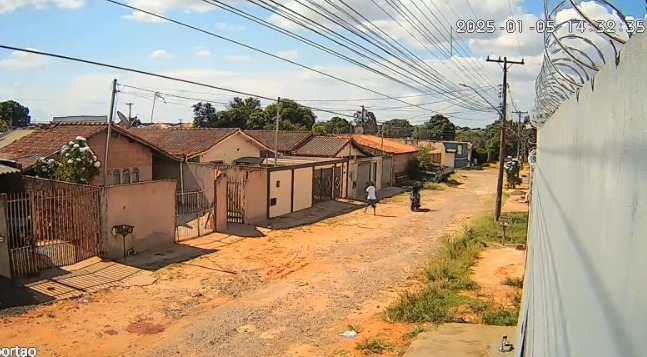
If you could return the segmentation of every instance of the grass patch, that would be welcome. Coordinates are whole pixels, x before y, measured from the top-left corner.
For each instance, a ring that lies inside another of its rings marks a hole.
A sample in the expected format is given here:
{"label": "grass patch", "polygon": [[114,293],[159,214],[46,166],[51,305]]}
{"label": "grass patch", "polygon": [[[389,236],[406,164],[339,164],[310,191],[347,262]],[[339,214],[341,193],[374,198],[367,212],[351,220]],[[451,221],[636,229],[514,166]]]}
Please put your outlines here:
{"label": "grass patch", "polygon": [[503,284],[513,287],[519,288],[519,289],[523,288],[523,278],[518,278],[506,277],[506,278],[503,282]]}
{"label": "grass patch", "polygon": [[424,184],[423,188],[427,190],[440,191],[446,190],[448,186],[446,185],[448,184],[432,182],[428,182]]}
{"label": "grass patch", "polygon": [[[476,219],[460,234],[445,239],[437,254],[430,260],[424,274],[427,284],[421,291],[404,293],[397,301],[386,309],[384,317],[389,322],[432,323],[462,322],[467,315],[477,315],[483,324],[487,324],[508,326],[516,324],[520,299],[514,299],[514,306],[510,308],[496,306],[479,298],[479,294],[465,294],[465,292],[479,290],[478,284],[472,280],[472,268],[487,241],[500,241],[500,225],[492,220],[491,214]],[[507,216],[511,223],[506,233],[506,241],[523,244],[526,240],[527,213],[514,213]],[[524,281],[513,279],[505,283],[520,289]]]}
{"label": "grass patch", "polygon": [[496,309],[485,312],[481,317],[481,322],[486,325],[505,326],[516,326],[519,314],[518,310],[506,309],[501,307]]}
{"label": "grass patch", "polygon": [[381,354],[391,349],[393,346],[383,340],[378,338],[379,339],[366,340],[357,344],[356,349],[362,351],[366,354]]}
{"label": "grass patch", "polygon": [[453,173],[455,174],[451,174],[447,179],[447,184],[450,186],[454,187],[462,185],[465,181],[464,180],[464,176],[460,175],[461,174]]}
{"label": "grass patch", "polygon": [[418,325],[414,330],[408,333],[408,337],[412,339],[416,337],[420,334],[424,332],[425,332],[425,330],[424,326]]}

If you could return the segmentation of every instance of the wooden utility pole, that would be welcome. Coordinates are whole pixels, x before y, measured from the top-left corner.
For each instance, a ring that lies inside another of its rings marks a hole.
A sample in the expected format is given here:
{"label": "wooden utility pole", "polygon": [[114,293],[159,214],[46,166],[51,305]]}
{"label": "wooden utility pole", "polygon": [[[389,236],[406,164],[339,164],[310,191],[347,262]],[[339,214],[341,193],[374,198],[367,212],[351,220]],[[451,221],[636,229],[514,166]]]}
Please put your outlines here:
{"label": "wooden utility pole", "polygon": [[501,121],[500,136],[499,159],[499,168],[497,184],[497,190],[495,214],[495,220],[499,221],[502,205],[503,183],[505,152],[505,125],[507,114],[507,74],[510,67],[515,64],[524,65],[524,60],[518,61],[514,61],[510,60],[506,57],[495,59],[491,59],[488,55],[487,62],[503,63],[503,91],[502,102]]}
{"label": "wooden utility pole", "polygon": [[108,169],[109,151],[109,143],[111,136],[113,117],[116,102],[117,86],[117,79],[113,79],[111,98],[110,111],[107,117],[107,132],[105,148],[105,153],[103,165],[104,168],[103,173],[103,185],[107,187],[107,181],[109,173]]}
{"label": "wooden utility pole", "polygon": [[521,161],[521,141],[522,125],[521,123],[523,114],[528,114],[528,112],[526,111],[515,111],[511,112],[514,114],[518,114],[518,118],[517,143],[517,159]]}

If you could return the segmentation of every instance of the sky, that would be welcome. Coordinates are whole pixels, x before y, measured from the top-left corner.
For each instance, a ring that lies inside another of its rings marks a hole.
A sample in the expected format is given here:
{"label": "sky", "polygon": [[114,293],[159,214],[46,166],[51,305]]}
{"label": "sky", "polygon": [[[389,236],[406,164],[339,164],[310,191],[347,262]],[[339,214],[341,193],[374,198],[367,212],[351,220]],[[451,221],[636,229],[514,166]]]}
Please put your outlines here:
{"label": "sky", "polygon": [[[412,72],[411,66],[375,49],[362,40],[302,6],[308,0],[276,0],[281,4],[366,47],[359,55],[288,20],[243,0],[223,0],[225,4],[244,11],[369,66],[374,72],[366,69],[200,0],[117,0],[131,6],[153,12],[264,51],[275,57],[234,44],[220,38],[155,18],[103,0],[0,0],[0,44],[76,57],[165,75],[264,97],[263,104],[268,104],[270,98],[290,98],[312,107],[320,122],[336,115],[349,117],[363,105],[381,121],[397,118],[420,124],[436,113],[444,114],[459,126],[482,127],[496,119],[496,112],[464,108],[436,93],[450,90],[462,100],[487,108],[482,96],[492,103],[497,103],[502,74],[501,66],[485,60],[488,55],[524,59],[525,65],[513,65],[509,72],[512,110],[531,111],[534,101],[534,81],[541,68],[543,51],[543,35],[527,28],[543,18],[543,0],[396,0],[405,11],[399,14],[389,9],[386,0],[338,0],[316,2],[341,14],[342,4],[346,4],[374,26],[369,29],[391,37],[424,72]],[[0,101],[13,99],[30,108],[33,122],[49,122],[53,116],[80,115],[108,115],[112,80],[119,80],[116,109],[127,115],[132,102],[132,114],[145,122],[192,122],[192,105],[200,101],[210,101],[219,109],[237,94],[220,90],[75,62],[0,49]],[[456,33],[460,20],[490,20],[498,27],[510,19],[521,22],[525,30],[511,33],[497,29],[490,34]],[[645,18],[645,3],[637,0],[614,0],[613,4],[627,16]],[[409,73],[408,77],[383,69],[388,60],[396,63]],[[479,89],[480,95],[469,89],[458,84],[465,84]],[[394,79],[388,79],[373,72],[388,73]],[[161,95],[153,109],[154,92]]]}

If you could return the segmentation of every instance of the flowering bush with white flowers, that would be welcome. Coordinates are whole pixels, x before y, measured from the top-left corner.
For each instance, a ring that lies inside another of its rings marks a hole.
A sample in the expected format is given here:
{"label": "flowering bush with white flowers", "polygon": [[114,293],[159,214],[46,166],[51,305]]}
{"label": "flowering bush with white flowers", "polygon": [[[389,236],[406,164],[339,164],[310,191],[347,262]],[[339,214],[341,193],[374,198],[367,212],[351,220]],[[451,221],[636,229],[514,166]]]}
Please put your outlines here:
{"label": "flowering bush with white flowers", "polygon": [[65,145],[61,148],[59,161],[42,158],[38,160],[35,169],[37,177],[52,178],[64,181],[83,184],[90,184],[95,177],[99,174],[101,165],[96,156],[87,144],[87,140],[79,136],[74,140]]}
{"label": "flowering bush with white flowers", "polygon": [[520,177],[521,164],[519,160],[515,158],[508,157],[504,164],[504,169],[506,172],[508,188],[514,188],[522,183],[522,179]]}

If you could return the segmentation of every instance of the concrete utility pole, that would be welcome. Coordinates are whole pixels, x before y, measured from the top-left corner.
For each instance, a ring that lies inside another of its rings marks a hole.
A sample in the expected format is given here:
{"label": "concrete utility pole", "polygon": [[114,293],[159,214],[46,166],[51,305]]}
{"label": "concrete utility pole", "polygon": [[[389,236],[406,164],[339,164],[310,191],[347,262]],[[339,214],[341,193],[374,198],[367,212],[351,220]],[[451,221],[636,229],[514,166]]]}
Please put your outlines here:
{"label": "concrete utility pole", "polygon": [[518,128],[517,133],[518,137],[517,138],[517,159],[521,161],[521,137],[522,127],[521,123],[523,114],[528,114],[528,112],[526,111],[515,111],[511,112],[514,114],[518,114]]}
{"label": "concrete utility pole", "polygon": [[128,119],[131,120],[132,118],[132,109],[133,103],[124,103],[129,107],[128,114]]}
{"label": "concrete utility pole", "polygon": [[278,166],[278,137],[279,129],[280,113],[280,109],[281,99],[282,98],[278,97],[277,102],[277,110],[275,122],[275,143],[274,147],[275,151],[274,158],[274,166]]}
{"label": "concrete utility pole", "polygon": [[495,220],[499,221],[502,205],[503,183],[505,152],[505,125],[507,114],[507,74],[510,67],[515,64],[524,65],[524,60],[518,61],[514,61],[510,60],[506,57],[495,59],[491,59],[488,55],[487,62],[503,63],[503,89],[501,119],[500,137],[499,160],[499,168],[497,184],[497,190],[495,214]]}
{"label": "concrete utility pole", "polygon": [[117,85],[117,79],[113,79],[111,98],[110,111],[107,117],[107,132],[105,148],[105,153],[103,165],[103,183],[105,187],[107,184],[107,180],[109,172],[108,170],[109,148],[109,143],[111,136],[112,126],[113,120],[113,116],[116,103]]}

